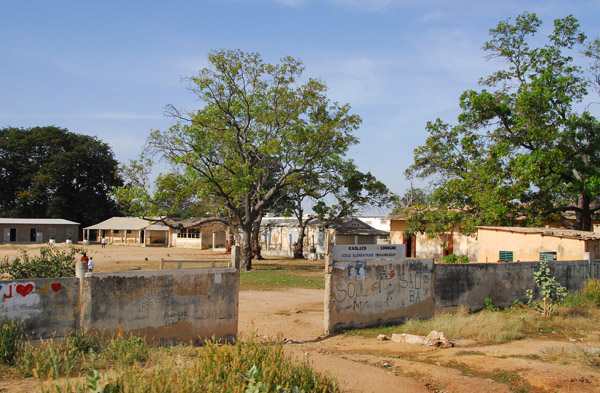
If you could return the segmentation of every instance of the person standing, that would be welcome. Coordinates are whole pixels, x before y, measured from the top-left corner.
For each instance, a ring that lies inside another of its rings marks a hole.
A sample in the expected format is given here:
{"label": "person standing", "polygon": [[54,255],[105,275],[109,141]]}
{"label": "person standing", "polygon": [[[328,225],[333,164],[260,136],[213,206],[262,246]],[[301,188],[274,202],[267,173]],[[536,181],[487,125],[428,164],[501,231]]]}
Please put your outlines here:
{"label": "person standing", "polygon": [[[88,267],[89,259],[86,254],[86,252],[83,252],[82,255],[81,260],[81,264],[80,269],[82,269],[82,270]],[[83,265],[84,262],[87,265]]]}
{"label": "person standing", "polygon": [[104,236],[102,236],[101,241],[101,247],[104,248],[105,248],[106,242],[106,240]]}
{"label": "person standing", "polygon": [[94,262],[92,257],[90,257],[87,263],[87,268],[88,272],[92,272],[94,268]]}

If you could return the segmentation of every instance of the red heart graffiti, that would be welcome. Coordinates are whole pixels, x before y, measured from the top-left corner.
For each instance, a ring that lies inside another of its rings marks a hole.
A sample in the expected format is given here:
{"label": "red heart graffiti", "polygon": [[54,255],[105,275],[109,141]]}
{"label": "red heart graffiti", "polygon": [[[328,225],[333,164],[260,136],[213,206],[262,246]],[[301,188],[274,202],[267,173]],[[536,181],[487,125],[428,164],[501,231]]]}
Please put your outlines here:
{"label": "red heart graffiti", "polygon": [[23,296],[24,297],[31,293],[34,288],[33,284],[21,285],[20,283],[16,288],[16,292]]}
{"label": "red heart graffiti", "polygon": [[56,292],[60,290],[62,286],[62,284],[60,283],[54,283],[50,285],[52,286],[51,287],[54,292]]}

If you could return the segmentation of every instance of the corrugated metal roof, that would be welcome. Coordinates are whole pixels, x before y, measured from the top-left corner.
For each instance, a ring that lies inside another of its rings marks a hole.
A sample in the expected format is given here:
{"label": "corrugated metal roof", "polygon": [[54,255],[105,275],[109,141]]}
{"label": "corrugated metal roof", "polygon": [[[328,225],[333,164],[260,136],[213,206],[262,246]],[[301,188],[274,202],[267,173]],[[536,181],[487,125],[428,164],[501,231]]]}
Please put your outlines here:
{"label": "corrugated metal roof", "polygon": [[483,226],[478,226],[479,229],[511,232],[527,234],[540,234],[544,236],[550,236],[586,240],[596,240],[600,239],[600,233],[585,231],[575,230],[544,227],[505,227]]}
{"label": "corrugated metal roof", "polygon": [[113,217],[111,218],[99,223],[85,228],[87,230],[139,230],[152,228],[152,230],[161,230],[168,231],[168,227],[162,224],[136,217]]}
{"label": "corrugated metal roof", "polygon": [[79,223],[63,219],[41,218],[0,218],[0,224],[25,224],[33,225],[37,224],[50,225],[79,225]]}

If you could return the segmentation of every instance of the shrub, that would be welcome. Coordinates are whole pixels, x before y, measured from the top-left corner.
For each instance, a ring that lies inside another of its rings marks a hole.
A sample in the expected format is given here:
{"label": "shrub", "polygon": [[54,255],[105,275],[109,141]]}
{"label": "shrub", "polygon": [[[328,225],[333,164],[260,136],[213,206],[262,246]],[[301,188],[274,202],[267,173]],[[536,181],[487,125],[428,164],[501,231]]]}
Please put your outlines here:
{"label": "shrub", "polygon": [[453,254],[449,254],[445,256],[444,256],[441,263],[452,264],[462,263],[461,264],[469,263],[469,260],[467,256],[463,255],[457,256],[459,255]]}
{"label": "shrub", "polygon": [[533,309],[541,311],[543,316],[549,316],[555,312],[554,306],[563,302],[567,294],[566,290],[555,278],[551,273],[547,260],[542,260],[538,271],[533,273],[534,281],[541,291],[543,301],[541,303],[533,298],[533,291],[530,289],[526,291],[526,295],[528,298],[528,305]]}
{"label": "shrub", "polygon": [[25,334],[25,325],[20,322],[10,320],[0,323],[0,362],[9,365],[13,365]]}
{"label": "shrub", "polygon": [[51,278],[70,277],[75,276],[76,258],[76,254],[85,252],[83,248],[70,247],[68,250],[62,251],[52,244],[48,244],[47,246],[41,247],[39,256],[30,256],[24,249],[21,253],[20,257],[17,257],[11,262],[8,257],[4,257],[0,263],[0,274],[8,274],[11,279]]}
{"label": "shrub", "polygon": [[590,279],[583,283],[581,293],[582,297],[588,301],[593,303],[598,306],[600,306],[600,281],[597,279]]}

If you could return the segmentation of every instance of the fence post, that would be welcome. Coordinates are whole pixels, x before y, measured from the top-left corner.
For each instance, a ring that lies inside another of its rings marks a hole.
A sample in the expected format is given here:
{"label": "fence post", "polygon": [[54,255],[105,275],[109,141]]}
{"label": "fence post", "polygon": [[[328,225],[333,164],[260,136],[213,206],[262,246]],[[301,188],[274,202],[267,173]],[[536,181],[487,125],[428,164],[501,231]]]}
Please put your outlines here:
{"label": "fence post", "polygon": [[163,270],[164,268],[164,258],[161,258],[160,266],[160,270]]}

